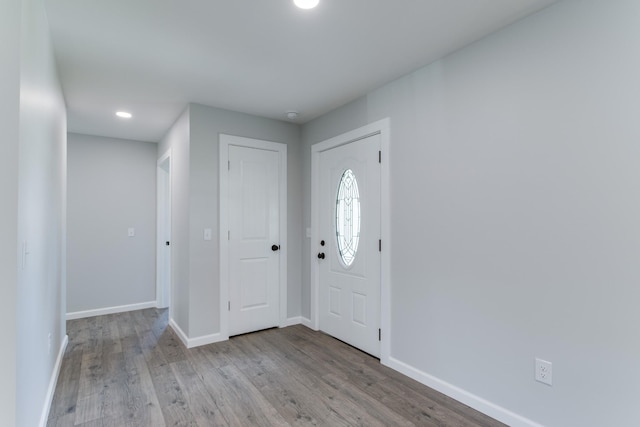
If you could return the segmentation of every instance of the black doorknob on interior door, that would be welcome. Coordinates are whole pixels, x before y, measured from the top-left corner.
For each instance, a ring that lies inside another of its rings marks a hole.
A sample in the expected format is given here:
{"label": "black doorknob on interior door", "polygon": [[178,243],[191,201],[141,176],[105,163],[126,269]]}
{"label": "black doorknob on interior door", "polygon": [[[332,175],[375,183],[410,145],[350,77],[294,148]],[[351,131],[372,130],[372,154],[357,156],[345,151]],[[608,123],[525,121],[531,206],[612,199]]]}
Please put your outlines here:
{"label": "black doorknob on interior door", "polygon": [[280,248],[280,246],[278,245],[273,244],[271,248],[274,252],[279,250]]}
{"label": "black doorknob on interior door", "polygon": [[321,253],[318,254],[318,259],[325,259],[325,254],[321,252]]}

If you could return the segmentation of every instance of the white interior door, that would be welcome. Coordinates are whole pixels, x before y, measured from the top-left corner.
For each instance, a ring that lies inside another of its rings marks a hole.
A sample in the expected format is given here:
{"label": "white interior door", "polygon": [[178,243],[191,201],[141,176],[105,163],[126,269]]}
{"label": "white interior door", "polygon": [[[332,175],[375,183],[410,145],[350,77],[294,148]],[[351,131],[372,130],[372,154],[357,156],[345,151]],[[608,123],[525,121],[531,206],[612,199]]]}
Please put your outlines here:
{"label": "white interior door", "polygon": [[228,203],[229,293],[229,335],[235,335],[272,327],[279,325],[280,247],[280,201],[279,186],[280,154],[276,151],[229,145],[228,152]]}
{"label": "white interior door", "polygon": [[380,325],[380,310],[381,258],[380,252],[381,210],[381,175],[379,159],[380,135],[376,134],[320,153],[319,189],[320,193],[318,233],[320,241],[316,242],[319,279],[319,315],[320,329],[331,335],[375,356],[380,357],[379,329]]}

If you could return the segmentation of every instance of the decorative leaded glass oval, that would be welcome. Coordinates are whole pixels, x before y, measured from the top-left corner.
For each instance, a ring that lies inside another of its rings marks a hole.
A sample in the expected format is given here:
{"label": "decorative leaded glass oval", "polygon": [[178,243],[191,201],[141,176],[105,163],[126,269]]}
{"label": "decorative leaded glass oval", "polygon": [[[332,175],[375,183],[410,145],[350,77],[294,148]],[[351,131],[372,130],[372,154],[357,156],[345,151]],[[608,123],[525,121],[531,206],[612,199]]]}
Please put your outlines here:
{"label": "decorative leaded glass oval", "polygon": [[351,169],[347,169],[342,176],[338,188],[336,200],[336,232],[339,254],[345,266],[349,267],[354,261],[358,247],[360,228],[360,204],[358,187],[356,177]]}

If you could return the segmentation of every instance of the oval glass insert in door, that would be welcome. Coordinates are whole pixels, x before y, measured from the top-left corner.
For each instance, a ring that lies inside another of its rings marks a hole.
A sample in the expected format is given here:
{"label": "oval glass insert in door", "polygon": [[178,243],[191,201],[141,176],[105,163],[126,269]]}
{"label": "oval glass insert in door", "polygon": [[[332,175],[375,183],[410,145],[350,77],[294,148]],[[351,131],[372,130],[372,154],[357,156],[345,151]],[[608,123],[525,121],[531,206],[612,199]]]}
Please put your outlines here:
{"label": "oval glass insert in door", "polygon": [[361,218],[361,213],[358,186],[356,177],[351,169],[347,169],[342,175],[338,187],[336,199],[336,230],[337,244],[339,252],[339,257],[345,267],[350,267],[354,261],[357,251],[360,234]]}

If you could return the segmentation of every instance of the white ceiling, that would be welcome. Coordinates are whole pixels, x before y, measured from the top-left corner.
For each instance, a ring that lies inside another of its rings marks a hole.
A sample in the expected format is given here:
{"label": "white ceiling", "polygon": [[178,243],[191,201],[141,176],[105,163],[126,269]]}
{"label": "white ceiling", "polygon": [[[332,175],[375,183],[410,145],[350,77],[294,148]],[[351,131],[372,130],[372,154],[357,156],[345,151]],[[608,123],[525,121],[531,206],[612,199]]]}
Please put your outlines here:
{"label": "white ceiling", "polygon": [[[304,11],[293,6],[292,0],[45,0],[47,7],[58,66],[68,109],[68,129],[72,132],[158,142],[189,102],[193,102],[286,121],[285,111],[300,111],[299,124],[309,121],[390,81],[438,59],[556,1],[552,0],[321,0],[319,8]],[[124,121],[114,116],[116,109],[133,112],[134,119]]]}

